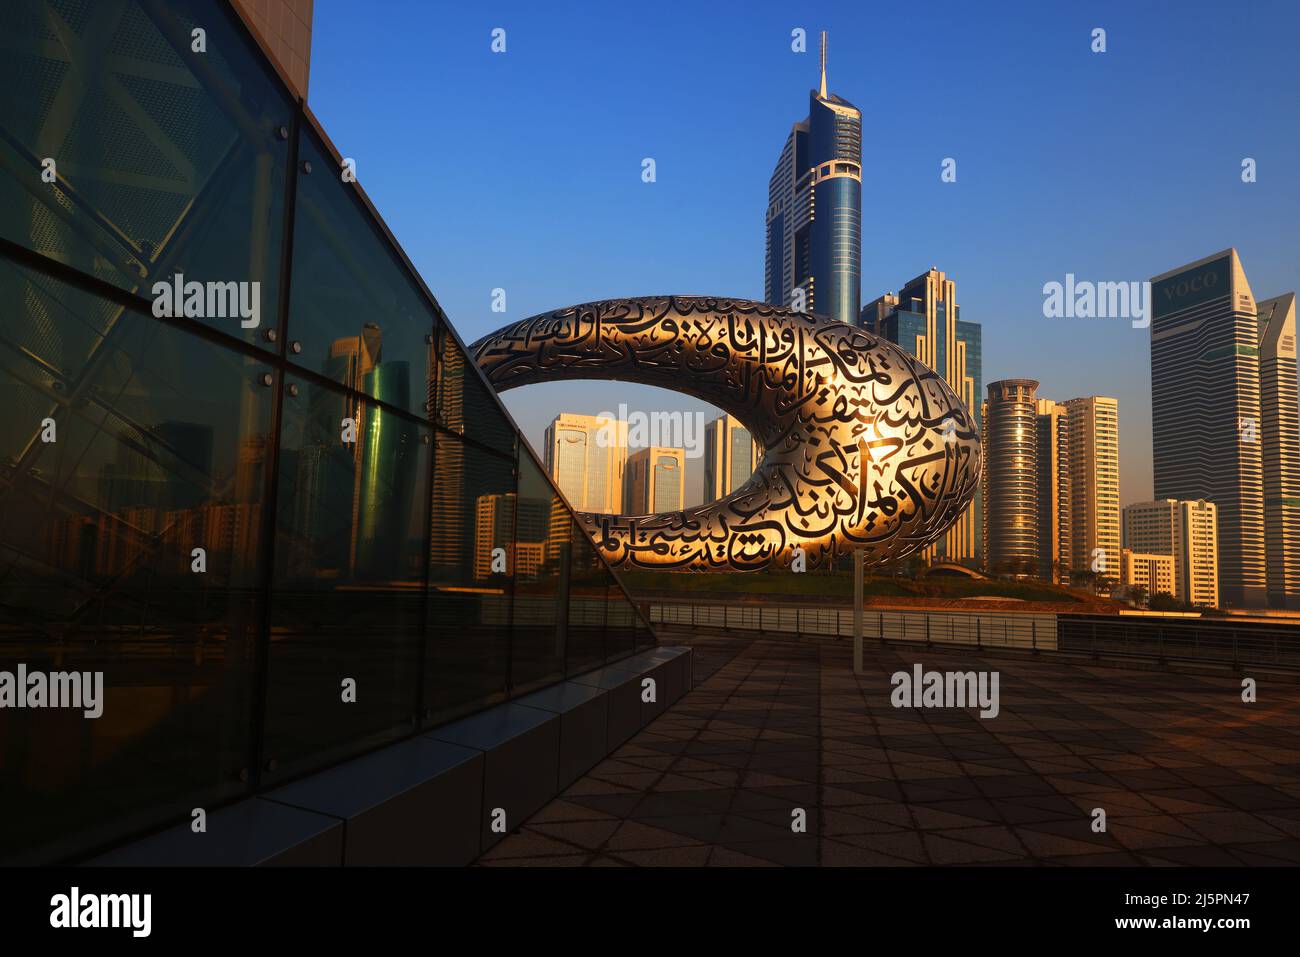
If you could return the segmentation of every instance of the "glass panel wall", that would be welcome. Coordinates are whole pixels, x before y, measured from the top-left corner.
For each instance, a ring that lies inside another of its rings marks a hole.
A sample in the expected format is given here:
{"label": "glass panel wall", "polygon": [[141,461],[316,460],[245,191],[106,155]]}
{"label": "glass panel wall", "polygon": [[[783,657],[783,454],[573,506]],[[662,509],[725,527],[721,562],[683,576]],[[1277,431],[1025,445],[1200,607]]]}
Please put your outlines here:
{"label": "glass panel wall", "polygon": [[[22,827],[0,828],[0,863],[78,861],[110,846],[332,763],[629,653],[648,639],[634,609],[427,295],[353,186],[337,176],[337,159],[223,1],[93,3],[31,0],[7,12],[0,61],[0,455],[0,694],[21,675],[56,676],[84,707],[0,707],[0,808]],[[168,316],[156,313],[152,283],[177,275],[206,284],[202,296]],[[258,325],[207,308],[210,302],[240,305],[243,285],[257,282]],[[207,53],[188,53],[191,28],[207,30]],[[56,160],[51,180],[41,180],[41,156]]]}
{"label": "glass panel wall", "polygon": [[[352,185],[343,181],[339,167],[315,131],[305,127],[299,140],[292,279],[289,319],[290,360],[347,387],[379,398],[393,406],[427,418],[432,389],[432,339],[438,318],[363,206]],[[371,374],[382,367],[386,374]]]}
{"label": "glass panel wall", "polygon": [[427,649],[425,659],[424,691],[425,721],[433,724],[506,698],[509,680],[509,639],[514,579],[509,560],[514,524],[513,503],[516,490],[514,462],[440,431],[436,438],[430,529]]}
{"label": "glass panel wall", "polygon": [[[415,714],[424,613],[430,450],[428,426],[356,394],[289,376],[281,419],[279,480],[269,641],[263,780],[299,772],[410,732]],[[383,366],[370,374],[381,382],[373,390],[384,395]]]}
{"label": "glass panel wall", "polygon": [[270,365],[160,323],[143,310],[131,310],[0,258],[0,401],[9,412],[0,418],[0,673],[76,672],[89,689],[102,682],[95,718],[78,708],[0,708],[0,804],[13,827],[0,828],[0,861],[49,841],[52,851],[94,843],[123,829],[140,828],[247,789],[254,640],[261,622],[264,551],[260,546],[274,390],[262,382],[275,374]]}
{"label": "glass panel wall", "polygon": [[613,579],[608,567],[602,562],[586,532],[575,520],[570,525],[571,557],[568,641],[565,671],[567,675],[576,675],[600,666],[606,661],[605,630],[607,591]]}
{"label": "glass panel wall", "polygon": [[492,450],[512,457],[515,453],[516,433],[495,397],[489,393],[452,333],[444,325],[439,353],[437,422],[442,427],[456,434],[464,436]]}
{"label": "glass panel wall", "polygon": [[518,694],[558,680],[563,676],[567,628],[571,516],[566,506],[528,450],[520,448],[518,492],[514,507],[515,524],[512,562],[515,574],[511,664],[511,689]]}
{"label": "glass panel wall", "polygon": [[[155,282],[182,293],[178,311],[224,334],[269,348],[264,332],[274,327],[279,306],[286,175],[294,104],[260,54],[248,45],[225,4],[203,0],[91,3],[53,0],[5,4],[0,86],[3,105],[0,140],[0,236],[125,290],[153,299]],[[192,29],[206,30],[206,52],[193,51]],[[190,282],[205,284],[196,299]]]}

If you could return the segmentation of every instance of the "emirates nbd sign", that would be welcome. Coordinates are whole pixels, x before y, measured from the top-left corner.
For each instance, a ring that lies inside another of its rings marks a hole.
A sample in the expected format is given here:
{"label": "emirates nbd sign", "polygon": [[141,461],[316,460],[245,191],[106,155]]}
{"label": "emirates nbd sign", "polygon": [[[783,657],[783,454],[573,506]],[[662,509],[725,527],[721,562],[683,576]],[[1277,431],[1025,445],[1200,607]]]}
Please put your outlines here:
{"label": "emirates nbd sign", "polygon": [[1231,291],[1231,256],[1225,257],[1190,269],[1152,284],[1151,300],[1154,318],[1229,295]]}

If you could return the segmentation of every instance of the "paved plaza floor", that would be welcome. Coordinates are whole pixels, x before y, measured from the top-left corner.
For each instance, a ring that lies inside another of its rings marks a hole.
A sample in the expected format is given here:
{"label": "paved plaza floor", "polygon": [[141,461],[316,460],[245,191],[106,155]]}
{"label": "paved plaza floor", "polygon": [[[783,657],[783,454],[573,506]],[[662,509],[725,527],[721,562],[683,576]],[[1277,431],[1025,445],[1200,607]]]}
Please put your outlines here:
{"label": "paved plaza floor", "polygon": [[[853,675],[849,641],[787,641],[748,637],[697,637],[669,633],[661,641],[694,646],[696,688],[480,859],[480,865],[705,866],[820,865],[1300,865],[1300,682],[1259,677],[1257,703],[1242,702],[1241,679],[1097,666],[1050,658],[1006,658],[868,643],[864,676]],[[926,670],[999,672],[1000,713],[982,720],[977,708],[893,708],[890,676],[920,662]],[[1092,829],[1097,808],[1106,811],[1106,831]],[[791,828],[800,809],[806,818],[806,832]]]}

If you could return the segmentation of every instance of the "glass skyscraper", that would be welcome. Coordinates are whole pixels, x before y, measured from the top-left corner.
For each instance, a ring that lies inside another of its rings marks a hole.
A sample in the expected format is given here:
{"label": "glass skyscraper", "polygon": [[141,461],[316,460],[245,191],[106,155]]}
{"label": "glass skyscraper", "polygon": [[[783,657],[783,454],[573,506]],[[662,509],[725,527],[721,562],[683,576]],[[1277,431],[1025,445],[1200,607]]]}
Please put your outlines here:
{"label": "glass skyscraper", "polygon": [[1256,302],[1236,249],[1228,249],[1153,278],[1151,344],[1154,498],[1211,501],[1217,506],[1220,594],[1226,605],[1300,607],[1300,426],[1297,415],[1294,294]]}
{"label": "glass skyscraper", "polygon": [[820,89],[810,91],[808,117],[793,125],[770,180],[766,219],[765,300],[784,307],[795,305],[795,289],[804,290],[804,311],[824,315],[851,325],[857,321],[861,291],[861,112],[841,97],[826,92],[826,37],[822,34]]}
{"label": "glass skyscraper", "polygon": [[758,466],[762,454],[761,450],[749,431],[734,416],[723,414],[706,426],[704,448],[704,502],[713,501],[731,493],[745,484]]}

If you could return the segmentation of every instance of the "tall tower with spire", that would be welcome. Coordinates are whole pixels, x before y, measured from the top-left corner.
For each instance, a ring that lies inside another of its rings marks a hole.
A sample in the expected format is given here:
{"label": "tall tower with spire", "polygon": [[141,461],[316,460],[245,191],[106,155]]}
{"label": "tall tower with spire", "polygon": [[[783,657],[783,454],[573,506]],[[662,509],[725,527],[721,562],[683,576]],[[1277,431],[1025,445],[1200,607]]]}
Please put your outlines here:
{"label": "tall tower with spire", "polygon": [[769,184],[769,204],[766,216],[765,299],[773,304],[797,307],[855,325],[860,307],[861,238],[861,113],[854,105],[827,90],[827,34],[821,32],[819,87],[809,92],[809,115],[791,128]]}

